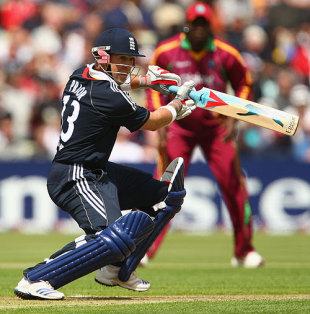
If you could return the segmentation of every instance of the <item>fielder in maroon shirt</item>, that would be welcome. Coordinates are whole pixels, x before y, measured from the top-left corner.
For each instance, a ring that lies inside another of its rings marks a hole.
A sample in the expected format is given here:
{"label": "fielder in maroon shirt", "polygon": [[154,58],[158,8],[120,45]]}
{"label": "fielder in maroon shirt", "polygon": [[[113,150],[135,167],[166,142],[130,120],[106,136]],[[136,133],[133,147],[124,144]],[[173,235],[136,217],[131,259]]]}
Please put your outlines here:
{"label": "fielder in maroon shirt", "polygon": [[[177,157],[184,157],[185,174],[188,168],[193,151],[196,146],[200,147],[219,185],[230,215],[234,231],[234,255],[231,262],[232,266],[257,267],[263,264],[263,259],[254,249],[251,241],[252,237],[252,215],[244,178],[241,172],[234,131],[235,119],[220,116],[216,116],[213,112],[197,108],[191,115],[170,125],[165,131],[160,133],[159,155],[156,176],[160,177],[169,162]],[[252,86],[252,80],[240,53],[228,43],[211,35],[210,20],[212,15],[211,8],[202,2],[196,2],[186,10],[186,16],[187,21],[183,32],[163,41],[157,45],[153,58],[152,63],[179,75],[183,81],[194,80],[196,89],[200,90],[204,86],[222,92],[227,92],[227,84],[230,84],[236,96],[249,99],[251,94]],[[163,95],[150,89],[147,93],[147,103],[148,109],[153,110],[167,103]],[[147,253],[147,257],[152,258],[158,249],[168,228],[166,228]]]}

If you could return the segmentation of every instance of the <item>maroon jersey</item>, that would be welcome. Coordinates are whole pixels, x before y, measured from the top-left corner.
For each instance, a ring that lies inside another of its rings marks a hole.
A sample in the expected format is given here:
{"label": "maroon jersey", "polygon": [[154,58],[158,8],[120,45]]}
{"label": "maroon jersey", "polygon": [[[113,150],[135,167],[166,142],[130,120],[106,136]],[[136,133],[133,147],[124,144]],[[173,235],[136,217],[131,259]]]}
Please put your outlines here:
{"label": "maroon jersey", "polygon": [[[182,157],[184,161],[184,170],[186,174],[195,147],[199,146],[220,188],[221,193],[229,211],[234,230],[235,250],[235,256],[242,257],[254,249],[251,243],[252,224],[250,207],[248,201],[248,195],[245,184],[245,180],[241,172],[235,139],[224,141],[223,138],[226,133],[225,125],[221,124],[213,112],[198,108],[186,118],[174,121],[168,128],[167,133],[160,138],[159,151],[155,176],[160,177],[168,163],[176,157]],[[249,73],[240,54],[234,47],[220,39],[210,37],[204,50],[198,53],[194,52],[184,34],[179,34],[160,43],[156,48],[152,63],[179,75],[183,81],[194,80],[196,89],[200,90],[203,86],[226,93],[227,84],[230,84],[236,96],[248,99],[251,93],[252,83]],[[167,100],[160,94],[150,89],[147,91],[148,109],[153,110],[166,104]]]}
{"label": "maroon jersey", "polygon": [[[251,94],[252,85],[252,81],[249,73],[245,66],[244,60],[236,48],[221,39],[210,37],[204,50],[198,53],[191,50],[191,46],[184,33],[180,33],[160,43],[156,48],[152,63],[179,75],[183,82],[190,80],[194,80],[196,89],[199,90],[203,87],[210,88],[222,92],[227,92],[227,83],[229,82],[234,91],[235,95],[242,98],[249,99]],[[175,121],[170,127],[179,132],[188,134],[201,134],[206,132],[206,127],[217,127],[219,123],[213,112],[197,108],[193,113],[184,119]],[[167,103],[167,99],[156,91],[149,89],[147,92],[147,105],[149,110],[154,110]]]}

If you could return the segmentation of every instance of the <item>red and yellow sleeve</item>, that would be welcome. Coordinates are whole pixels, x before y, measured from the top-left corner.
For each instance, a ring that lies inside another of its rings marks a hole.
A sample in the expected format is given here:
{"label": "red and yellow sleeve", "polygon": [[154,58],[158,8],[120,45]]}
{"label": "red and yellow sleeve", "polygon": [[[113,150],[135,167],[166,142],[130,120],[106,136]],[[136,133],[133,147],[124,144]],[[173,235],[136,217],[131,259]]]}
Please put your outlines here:
{"label": "red and yellow sleeve", "polygon": [[[167,41],[157,46],[154,52],[153,57],[150,63],[152,65],[156,65],[166,70],[170,61],[172,52],[174,48],[178,47],[180,44],[180,40],[177,36],[175,39]],[[162,106],[166,105],[168,99],[158,92],[149,88],[146,92],[146,107],[151,111],[155,110]]]}
{"label": "red and yellow sleeve", "polygon": [[225,69],[227,73],[228,79],[234,91],[236,96],[245,99],[252,100],[252,93],[253,83],[250,72],[247,68],[246,64],[240,52],[236,48],[225,42],[215,38],[215,45],[220,48],[224,52],[225,56],[225,65],[226,63]]}

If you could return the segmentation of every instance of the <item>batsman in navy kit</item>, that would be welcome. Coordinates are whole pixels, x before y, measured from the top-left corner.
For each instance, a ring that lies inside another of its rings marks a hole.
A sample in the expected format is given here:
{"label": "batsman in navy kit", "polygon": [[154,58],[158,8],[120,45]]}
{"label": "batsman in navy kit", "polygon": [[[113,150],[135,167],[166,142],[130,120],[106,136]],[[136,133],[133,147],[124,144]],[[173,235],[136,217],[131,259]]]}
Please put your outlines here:
{"label": "batsman in navy kit", "polygon": [[[134,272],[141,259],[163,229],[180,209],[185,195],[183,169],[183,158],[177,158],[171,162],[160,180],[153,179],[152,175],[137,169],[109,162],[109,157],[114,145],[120,127],[125,127],[133,132],[139,129],[154,131],[188,115],[195,109],[197,105],[187,96],[195,84],[191,80],[181,85],[180,77],[156,66],[149,66],[146,75],[137,75],[136,57],[145,57],[139,53],[136,38],[125,29],[114,28],[105,31],[98,38],[92,51],[96,63],[83,66],[72,74],[65,88],[63,95],[62,123],[59,144],[47,180],[47,188],[50,196],[54,203],[72,216],[85,233],[37,265],[24,270],[24,276],[15,289],[15,294],[24,299],[43,299],[58,300],[64,298],[64,294],[57,289],[73,281],[98,269],[95,279],[99,284],[110,286],[119,286],[136,291],[147,291],[150,287],[150,283],[137,277]],[[138,106],[131,98],[128,90],[138,88],[152,88],[164,94],[168,93],[167,85],[180,85],[178,94],[170,103],[152,112],[143,107]],[[122,211],[132,209],[128,214],[122,215]]]}

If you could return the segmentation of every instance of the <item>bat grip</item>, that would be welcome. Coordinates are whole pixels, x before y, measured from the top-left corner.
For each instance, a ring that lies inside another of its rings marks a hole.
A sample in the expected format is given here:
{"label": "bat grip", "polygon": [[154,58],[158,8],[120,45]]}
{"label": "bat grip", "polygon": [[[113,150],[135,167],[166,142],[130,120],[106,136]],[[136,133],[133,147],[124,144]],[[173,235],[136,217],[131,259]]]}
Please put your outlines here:
{"label": "bat grip", "polygon": [[[171,85],[167,86],[168,89],[171,93],[176,94],[177,94],[177,92],[179,88],[179,86]],[[196,95],[195,95],[194,91],[191,91],[189,94],[189,96],[190,98],[195,100]]]}
{"label": "bat grip", "polygon": [[174,85],[171,85],[167,86],[169,91],[172,93],[176,94],[179,88],[179,87]]}

